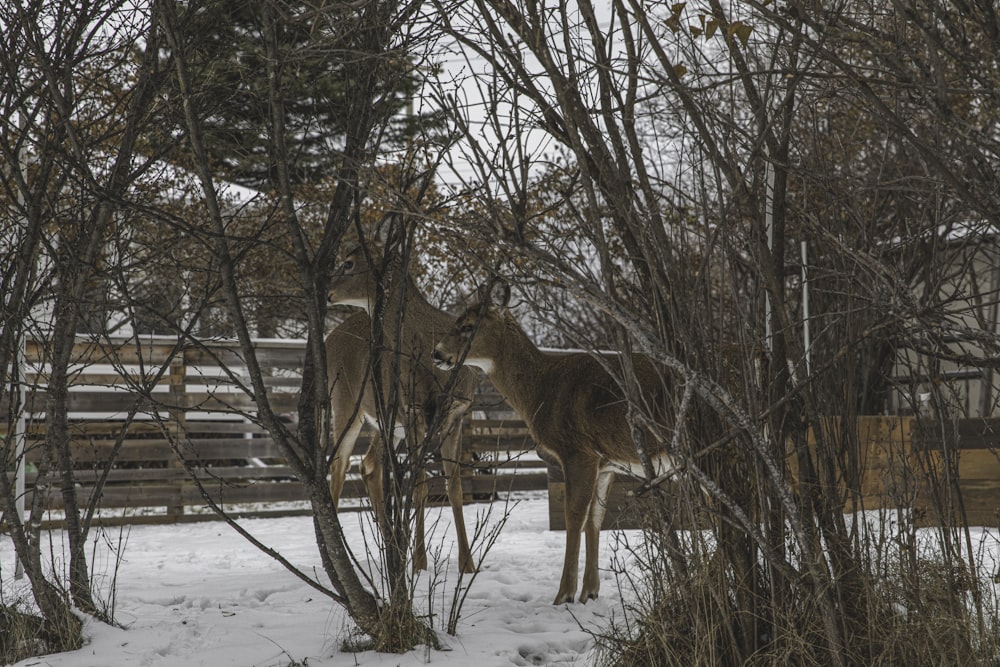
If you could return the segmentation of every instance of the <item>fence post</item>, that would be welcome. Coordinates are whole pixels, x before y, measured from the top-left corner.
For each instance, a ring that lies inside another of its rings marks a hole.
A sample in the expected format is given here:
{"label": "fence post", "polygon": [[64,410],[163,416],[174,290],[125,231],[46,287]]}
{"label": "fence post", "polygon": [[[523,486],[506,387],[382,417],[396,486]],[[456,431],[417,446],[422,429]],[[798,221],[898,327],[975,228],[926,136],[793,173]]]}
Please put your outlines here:
{"label": "fence post", "polygon": [[[183,350],[179,355],[173,358],[170,363],[169,376],[169,403],[171,407],[168,411],[169,426],[173,441],[178,448],[186,436],[185,422],[186,418],[186,398],[185,383],[186,367]],[[185,483],[185,476],[181,475],[174,478],[169,484],[177,489],[172,504],[168,505],[166,509],[167,517],[177,522],[184,513],[183,491]],[[170,459],[168,465],[170,469],[184,468],[179,454]]]}

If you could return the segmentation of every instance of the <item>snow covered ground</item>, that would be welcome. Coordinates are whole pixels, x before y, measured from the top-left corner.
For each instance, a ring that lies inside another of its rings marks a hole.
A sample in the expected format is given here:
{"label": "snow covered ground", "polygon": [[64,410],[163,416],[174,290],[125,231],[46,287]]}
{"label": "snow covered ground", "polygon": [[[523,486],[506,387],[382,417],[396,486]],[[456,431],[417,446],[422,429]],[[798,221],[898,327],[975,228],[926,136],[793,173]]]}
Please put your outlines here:
{"label": "snow covered ground", "polygon": [[[552,606],[563,561],[564,533],[549,531],[545,496],[535,496],[514,506],[497,544],[491,549],[464,605],[456,637],[443,635],[448,651],[420,649],[405,655],[343,652],[341,646],[352,634],[343,610],[248,543],[225,524],[218,522],[163,526],[136,526],[119,535],[119,528],[107,529],[90,554],[105,599],[115,590],[115,617],[121,629],[89,621],[86,627],[87,644],[79,651],[27,659],[19,667],[188,666],[284,667],[290,664],[312,667],[387,665],[407,667],[429,664],[446,666],[579,665],[592,663],[593,636],[621,614],[622,603],[610,565],[614,556],[613,533],[602,534],[602,599],[584,605]],[[436,523],[428,545],[441,551],[438,575],[422,573],[416,588],[424,610],[436,615],[435,629],[443,628],[458,578],[449,511],[434,510],[428,524]],[[247,520],[243,525],[305,572],[314,572],[324,582],[310,517]],[[357,553],[363,553],[369,526],[369,513],[344,513],[341,520]],[[5,603],[17,592],[12,576],[13,552],[9,538],[0,537],[0,555]],[[470,528],[491,506],[473,504],[465,509]],[[503,507],[494,503],[488,522],[496,522]],[[124,540],[123,558],[118,563],[113,553]],[[58,542],[53,549],[58,562],[64,549]]]}
{"label": "snow covered ground", "polygon": [[[457,636],[441,635],[448,649],[434,652],[422,647],[405,655],[343,652],[343,644],[352,639],[351,626],[342,609],[255,548],[222,522],[109,529],[97,539],[89,556],[96,574],[98,595],[107,601],[114,590],[114,611],[121,629],[88,620],[85,630],[87,644],[78,651],[23,660],[17,667],[93,667],[130,666],[283,667],[414,666],[421,665],[500,667],[528,665],[589,665],[594,661],[595,637],[623,615],[623,600],[611,568],[613,560],[629,562],[623,539],[634,544],[640,535],[631,531],[604,531],[601,549],[601,600],[557,607],[550,604],[557,590],[564,545],[564,533],[549,531],[545,494],[532,494],[513,506],[496,544],[488,553],[463,608]],[[416,591],[421,610],[434,616],[434,629],[443,629],[458,579],[449,510],[434,509],[429,516],[429,551],[438,551],[437,574],[426,572],[418,578]],[[310,517],[245,520],[243,526],[302,570],[315,574],[324,582]],[[984,578],[997,571],[1000,543],[996,530],[973,529],[971,537]],[[0,536],[0,603],[28,593],[13,580],[13,551],[9,538]],[[356,553],[363,554],[371,539],[370,513],[364,512],[342,513],[343,524]],[[503,504],[466,506],[466,520],[471,530],[478,520],[494,526],[503,512]],[[64,546],[58,541],[51,547],[59,568],[65,563]]]}

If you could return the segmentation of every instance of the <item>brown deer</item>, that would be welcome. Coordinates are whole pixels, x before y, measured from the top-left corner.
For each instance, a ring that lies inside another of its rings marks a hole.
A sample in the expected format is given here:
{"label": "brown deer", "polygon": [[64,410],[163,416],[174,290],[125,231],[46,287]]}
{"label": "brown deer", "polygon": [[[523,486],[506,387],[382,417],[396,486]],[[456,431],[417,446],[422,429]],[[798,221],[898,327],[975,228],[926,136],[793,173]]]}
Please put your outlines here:
{"label": "brown deer", "polygon": [[[597,598],[600,585],[597,560],[600,528],[606,511],[606,501],[615,470],[644,476],[627,418],[627,403],[619,386],[599,360],[587,353],[561,354],[539,351],[507,310],[511,290],[505,283],[494,283],[493,287],[463,313],[436,346],[433,356],[440,369],[449,369],[460,363],[482,368],[497,389],[526,422],[540,455],[549,462],[561,465],[565,480],[566,550],[559,590],[553,604],[572,602],[576,593],[581,529],[586,535],[585,567],[580,602]],[[634,368],[647,405],[663,406],[654,412],[665,413],[666,384],[647,360],[636,356]],[[655,474],[663,474],[676,467],[668,454],[661,453],[651,458]],[[602,361],[613,364],[621,357],[609,355]],[[658,420],[666,414],[655,414]]]}
{"label": "brown deer", "polygon": [[[448,393],[449,373],[436,368],[429,357],[433,344],[448,330],[453,317],[429,304],[408,274],[403,274],[396,288],[388,290],[382,311],[384,336],[380,362],[382,382],[374,382],[372,358],[372,324],[369,315],[375,308],[377,277],[360,245],[348,253],[331,278],[328,295],[329,303],[361,307],[367,312],[354,314],[331,332],[326,341],[327,369],[330,386],[333,436],[337,445],[330,464],[330,490],[336,507],[339,502],[354,446],[364,422],[377,423],[379,410],[375,392],[380,386],[386,406],[393,390],[397,391],[399,408],[394,420],[393,452],[405,431],[412,428],[410,442],[422,444],[432,423],[440,426],[441,453],[449,502],[453,511],[462,572],[471,572],[475,569],[464,521],[460,469],[462,418],[471,404],[477,382],[473,372],[463,369]],[[379,525],[386,525],[382,483],[383,438],[376,435],[362,461],[362,475]],[[417,473],[414,495],[415,514],[413,568],[424,569],[427,563],[424,533],[424,513],[427,495],[422,465]],[[396,269],[401,269],[401,261],[395,257]],[[398,360],[398,375],[393,371]]]}

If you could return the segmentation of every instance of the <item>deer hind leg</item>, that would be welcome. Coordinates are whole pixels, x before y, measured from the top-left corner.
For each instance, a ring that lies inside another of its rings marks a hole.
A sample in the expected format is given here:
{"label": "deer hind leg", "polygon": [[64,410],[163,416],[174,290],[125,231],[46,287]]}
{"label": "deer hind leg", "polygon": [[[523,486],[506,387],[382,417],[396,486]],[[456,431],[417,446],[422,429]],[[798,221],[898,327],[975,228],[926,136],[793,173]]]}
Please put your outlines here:
{"label": "deer hind leg", "polygon": [[[403,439],[404,435],[401,425],[397,425],[395,434],[393,451],[399,458],[400,469],[409,471],[413,475],[412,484],[412,495],[414,522],[412,540],[412,567],[414,571],[427,569],[427,563],[425,529],[425,513],[428,495],[424,462],[408,445],[413,444]],[[426,437],[426,429],[423,423],[417,420],[410,425],[415,434],[413,442],[422,443]],[[402,441],[403,447],[399,447]]]}
{"label": "deer hind leg", "polygon": [[428,494],[425,473],[422,464],[417,471],[413,489],[414,517],[413,554],[413,561],[412,566],[414,571],[427,569],[427,561],[425,535],[425,512]]}
{"label": "deer hind leg", "polygon": [[382,473],[383,442],[380,434],[376,432],[368,449],[361,463],[361,473],[377,524],[384,527],[386,523]]}
{"label": "deer hind leg", "polygon": [[590,507],[594,496],[598,473],[598,462],[589,460],[583,461],[576,460],[571,462],[563,462],[566,496],[564,509],[566,528],[566,546],[562,573],[559,590],[553,604],[573,603],[577,587],[579,554],[581,533],[588,518]]}
{"label": "deer hind leg", "polygon": [[350,465],[350,458],[362,426],[362,420],[360,415],[353,415],[348,421],[339,420],[335,412],[333,423],[333,437],[338,439],[336,447],[329,464],[329,488],[335,509],[339,508],[339,501],[343,491],[346,475]]}
{"label": "deer hind leg", "polygon": [[614,477],[614,472],[609,470],[602,470],[597,477],[596,491],[592,498],[585,527],[585,561],[583,583],[579,601],[586,602],[592,599],[597,599],[600,586],[598,566],[600,530],[606,513],[608,496]]}
{"label": "deer hind leg", "polygon": [[444,471],[448,498],[452,511],[458,546],[459,566],[461,573],[474,573],[476,569],[469,542],[463,511],[463,492],[461,476],[461,441],[462,419],[469,405],[466,401],[453,405],[442,431],[444,435],[441,449],[442,463]]}

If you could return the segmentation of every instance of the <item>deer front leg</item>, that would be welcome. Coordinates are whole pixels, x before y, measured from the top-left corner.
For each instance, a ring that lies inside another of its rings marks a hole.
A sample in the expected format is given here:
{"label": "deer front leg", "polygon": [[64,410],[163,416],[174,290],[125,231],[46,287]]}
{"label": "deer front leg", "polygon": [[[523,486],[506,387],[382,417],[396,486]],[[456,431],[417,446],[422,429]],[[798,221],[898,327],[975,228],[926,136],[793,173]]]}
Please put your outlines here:
{"label": "deer front leg", "polygon": [[427,496],[426,474],[422,458],[419,454],[419,443],[425,442],[427,435],[426,423],[417,410],[410,410],[407,425],[397,422],[394,428],[392,454],[397,460],[397,471],[411,478],[408,483],[411,493],[414,522],[412,536],[412,571],[426,570],[427,564],[425,533],[425,515]]}
{"label": "deer front leg", "polygon": [[587,459],[566,461],[562,464],[565,481],[566,495],[564,510],[566,527],[566,546],[562,573],[559,590],[553,604],[573,603],[577,587],[579,555],[581,532],[588,517],[590,505],[595,492],[598,470],[597,462]]}
{"label": "deer front leg", "polygon": [[350,458],[362,426],[362,421],[360,417],[355,415],[353,419],[345,420],[338,419],[335,412],[333,423],[333,437],[338,440],[329,465],[329,487],[331,496],[335,509],[339,509],[339,501],[342,494],[346,476],[350,463]]}
{"label": "deer front leg", "polygon": [[412,566],[414,571],[427,569],[427,561],[425,537],[425,516],[426,502],[428,494],[426,480],[426,472],[421,464],[414,479],[413,496],[414,514],[413,561]]}
{"label": "deer front leg", "polygon": [[585,549],[585,561],[583,583],[579,601],[584,603],[592,599],[597,599],[600,586],[598,567],[600,531],[606,511],[608,494],[614,478],[614,471],[602,471],[598,475],[595,492],[592,498],[585,527],[586,544]]}
{"label": "deer front leg", "polygon": [[448,420],[443,429],[444,435],[441,450],[442,462],[445,475],[447,494],[451,506],[458,545],[459,568],[462,573],[472,573],[476,571],[467,533],[463,510],[463,493],[461,475],[461,438],[462,418],[469,404],[456,403],[450,412]]}

